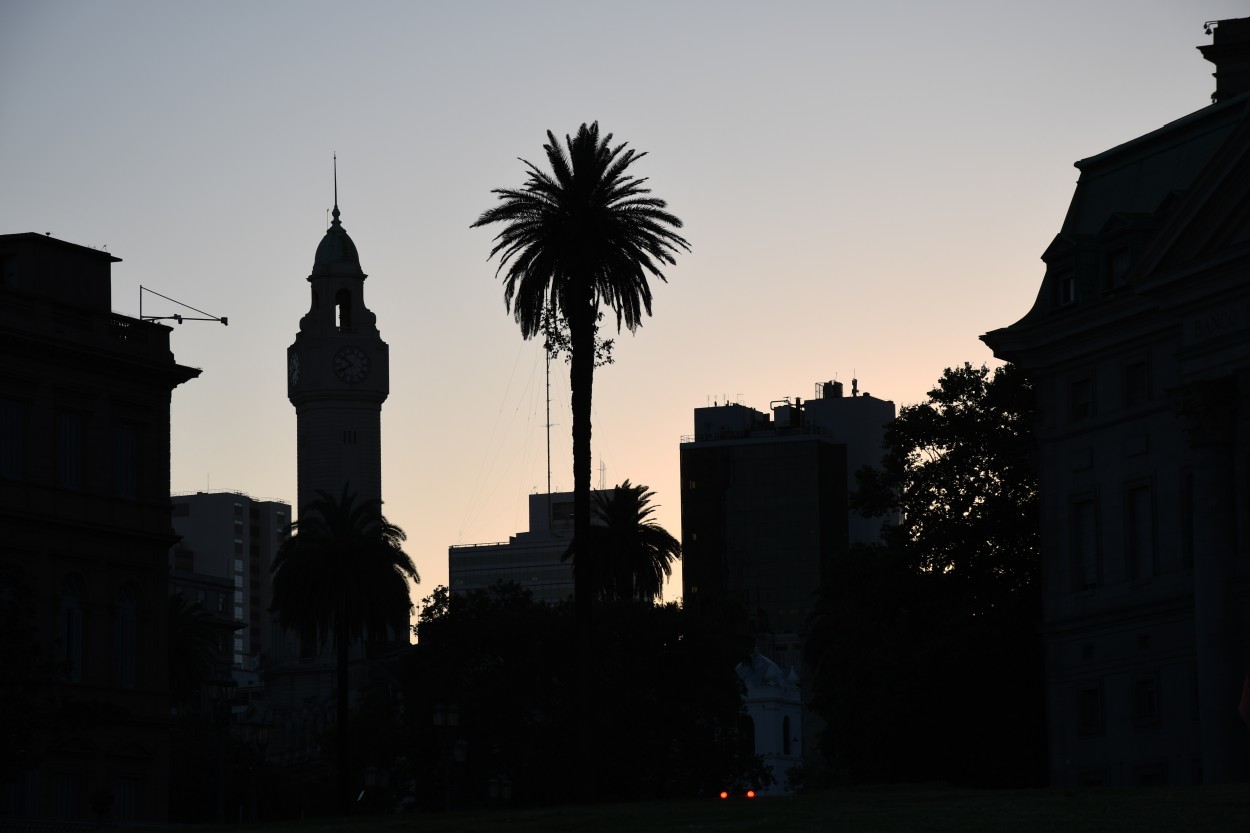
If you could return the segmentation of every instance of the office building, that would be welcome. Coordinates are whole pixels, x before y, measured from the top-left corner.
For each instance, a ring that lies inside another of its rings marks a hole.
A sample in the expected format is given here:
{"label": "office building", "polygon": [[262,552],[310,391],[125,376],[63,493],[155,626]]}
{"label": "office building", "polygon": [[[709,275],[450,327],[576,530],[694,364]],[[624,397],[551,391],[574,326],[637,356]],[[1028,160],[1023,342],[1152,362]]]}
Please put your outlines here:
{"label": "office building", "polygon": [[269,581],[272,562],[290,524],[291,507],[286,502],[254,499],[239,492],[199,492],[172,497],[173,526],[181,539],[170,552],[170,579],[172,592],[181,592],[190,603],[197,603],[210,614],[228,617],[237,624],[229,650],[234,668],[256,670],[269,659],[272,615],[268,612],[271,596]]}

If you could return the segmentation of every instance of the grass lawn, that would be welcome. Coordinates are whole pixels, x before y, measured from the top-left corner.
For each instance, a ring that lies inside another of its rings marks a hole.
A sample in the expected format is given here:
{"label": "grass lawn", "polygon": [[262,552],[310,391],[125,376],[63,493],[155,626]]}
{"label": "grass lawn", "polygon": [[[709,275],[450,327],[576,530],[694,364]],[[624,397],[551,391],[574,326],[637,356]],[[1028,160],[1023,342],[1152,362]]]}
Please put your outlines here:
{"label": "grass lawn", "polygon": [[881,833],[1009,831],[1013,833],[1105,833],[1118,830],[1134,833],[1185,833],[1189,831],[1250,831],[1250,784],[1221,787],[1167,788],[1120,790],[1024,790],[972,791],[935,786],[850,788],[823,791],[790,798],[685,801],[557,807],[541,809],[474,811],[342,818],[244,826],[189,828],[206,833],[216,830],[238,833],[318,833],[343,830],[352,833],[559,833],[590,831],[606,833],[829,833]]}

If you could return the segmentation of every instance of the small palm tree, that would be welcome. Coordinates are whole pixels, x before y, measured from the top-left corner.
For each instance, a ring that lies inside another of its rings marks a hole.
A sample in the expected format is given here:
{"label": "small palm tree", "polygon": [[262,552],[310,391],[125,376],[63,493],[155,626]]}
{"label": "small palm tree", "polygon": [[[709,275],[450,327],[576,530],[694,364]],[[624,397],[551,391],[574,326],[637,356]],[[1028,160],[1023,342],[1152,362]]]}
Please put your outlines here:
{"label": "small palm tree", "polygon": [[405,633],[412,608],[408,582],[420,582],[416,566],[402,548],[405,532],[382,517],[379,500],[358,501],[346,483],[338,500],[323,491],[300,511],[299,519],[290,525],[290,536],[282,543],[272,565],[272,611],[278,614],[281,627],[298,630],[301,636],[325,644],[333,636],[336,649],[338,799],[346,805],[349,790],[347,747],[349,646],[354,639],[383,640],[389,632]]}
{"label": "small palm tree", "polygon": [[573,546],[566,558],[573,557],[576,583],[579,572],[588,573],[596,598],[604,600],[634,599],[653,602],[661,595],[665,579],[671,575],[672,562],[680,558],[682,549],[677,539],[651,518],[657,507],[650,505],[655,493],[642,485],[634,486],[628,479],[609,492],[596,494],[597,523],[591,526],[588,547]]}
{"label": "small palm tree", "polygon": [[[597,122],[582,127],[562,145],[549,130],[544,150],[552,172],[548,173],[527,161],[528,179],[519,189],[493,189],[501,202],[481,215],[472,227],[502,223],[489,257],[499,256],[497,275],[503,272],[505,305],[510,308],[526,340],[541,333],[545,313],[568,323],[574,472],[574,541],[586,539],[591,522],[591,411],[596,329],[602,305],[616,313],[618,332],[622,323],[633,333],[641,324],[644,312],[650,316],[652,296],[647,276],[665,279],[660,266],[674,263],[679,250],[689,250],[688,242],[674,231],[683,225],[645,185],[646,179],[629,174],[630,167],[645,155],[622,144],[611,146],[612,134],[600,137]],[[575,576],[575,609],[583,633],[589,625],[591,589]]]}

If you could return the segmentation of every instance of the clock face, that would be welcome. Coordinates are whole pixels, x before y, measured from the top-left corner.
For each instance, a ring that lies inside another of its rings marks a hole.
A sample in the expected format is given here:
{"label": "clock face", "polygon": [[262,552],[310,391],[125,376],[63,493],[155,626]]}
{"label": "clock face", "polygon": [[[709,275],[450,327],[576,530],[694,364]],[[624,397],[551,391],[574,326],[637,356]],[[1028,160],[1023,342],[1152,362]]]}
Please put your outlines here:
{"label": "clock face", "polygon": [[349,384],[353,384],[363,381],[368,375],[370,368],[370,360],[364,350],[356,346],[347,346],[340,349],[335,355],[333,361],[333,369],[338,378]]}
{"label": "clock face", "polygon": [[288,361],[288,370],[289,382],[291,386],[297,385],[299,379],[300,365],[299,357],[297,353],[291,351]]}

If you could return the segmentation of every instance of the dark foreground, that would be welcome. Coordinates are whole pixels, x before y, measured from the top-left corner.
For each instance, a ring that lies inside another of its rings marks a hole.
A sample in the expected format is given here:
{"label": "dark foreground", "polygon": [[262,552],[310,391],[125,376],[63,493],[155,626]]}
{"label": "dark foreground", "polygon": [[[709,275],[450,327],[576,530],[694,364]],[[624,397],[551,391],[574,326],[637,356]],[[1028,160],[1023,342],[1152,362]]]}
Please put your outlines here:
{"label": "dark foreground", "polygon": [[217,830],[238,833],[317,833],[324,831],[392,833],[555,833],[590,830],[599,833],[758,831],[772,833],[884,833],[1009,831],[1013,833],[1103,833],[1120,830],[1135,833],[1183,833],[1187,831],[1250,831],[1250,784],[1237,786],[1119,790],[1020,790],[978,791],[936,787],[876,787],[827,790],[791,798],[714,800],[557,807],[544,809],[472,811],[345,818],[245,826],[178,828],[205,833]]}

